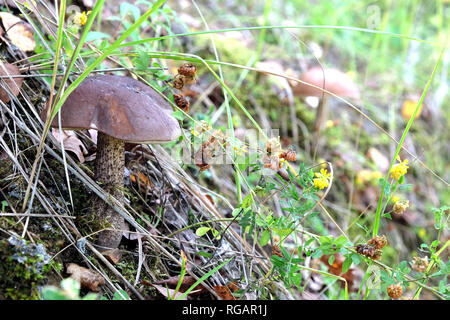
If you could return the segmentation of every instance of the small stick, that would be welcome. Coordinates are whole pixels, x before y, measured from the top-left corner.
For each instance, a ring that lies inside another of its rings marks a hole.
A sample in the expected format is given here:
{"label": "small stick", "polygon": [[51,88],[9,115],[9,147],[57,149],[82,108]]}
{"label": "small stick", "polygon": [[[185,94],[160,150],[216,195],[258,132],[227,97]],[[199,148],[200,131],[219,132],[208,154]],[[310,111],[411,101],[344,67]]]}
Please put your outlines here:
{"label": "small stick", "polygon": [[61,215],[45,214],[41,214],[23,213],[0,213],[0,217],[4,216],[7,217],[44,217],[54,217],[71,219],[75,219],[75,217],[66,215]]}

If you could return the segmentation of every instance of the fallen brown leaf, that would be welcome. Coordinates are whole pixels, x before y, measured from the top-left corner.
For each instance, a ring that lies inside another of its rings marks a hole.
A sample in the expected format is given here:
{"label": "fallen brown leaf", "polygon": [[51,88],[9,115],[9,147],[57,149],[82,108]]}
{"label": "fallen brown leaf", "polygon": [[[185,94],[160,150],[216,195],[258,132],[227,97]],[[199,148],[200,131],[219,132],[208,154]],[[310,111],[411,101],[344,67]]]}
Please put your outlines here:
{"label": "fallen brown leaf", "polygon": [[236,296],[235,298],[232,294],[232,289],[234,293],[234,291],[238,290],[233,286],[232,285],[230,289],[230,285],[228,286],[216,285],[218,286],[213,286],[213,288],[216,293],[221,299],[226,300],[236,300]]}
{"label": "fallen brown leaf", "polygon": [[4,29],[11,42],[20,49],[25,52],[33,51],[36,45],[34,39],[33,28],[27,23],[14,15],[7,12],[0,12],[0,18],[2,21]]}
{"label": "fallen brown leaf", "polygon": [[99,287],[105,284],[105,280],[98,272],[80,266],[74,263],[69,263],[66,267],[66,272],[74,279],[79,282],[81,286],[89,289],[97,292],[101,289]]}
{"label": "fallen brown leaf", "polygon": [[122,252],[117,248],[113,249],[110,249],[102,252],[102,255],[106,257],[109,261],[115,265],[121,260],[122,256]]}
{"label": "fallen brown leaf", "polygon": [[[85,162],[84,154],[85,155],[89,153],[83,143],[78,139],[74,131],[68,130],[62,130],[62,137],[65,150],[75,153],[81,164]],[[59,129],[52,128],[52,134],[59,143],[61,143],[61,137]]]}
{"label": "fallen brown leaf", "polygon": [[[24,79],[22,78],[2,78],[2,85],[0,88],[0,100],[5,103],[10,102],[10,95],[2,87],[6,87],[10,92],[16,96],[19,94],[22,83]],[[18,67],[14,65],[6,63],[3,63],[0,67],[0,76],[16,76],[21,74]]]}

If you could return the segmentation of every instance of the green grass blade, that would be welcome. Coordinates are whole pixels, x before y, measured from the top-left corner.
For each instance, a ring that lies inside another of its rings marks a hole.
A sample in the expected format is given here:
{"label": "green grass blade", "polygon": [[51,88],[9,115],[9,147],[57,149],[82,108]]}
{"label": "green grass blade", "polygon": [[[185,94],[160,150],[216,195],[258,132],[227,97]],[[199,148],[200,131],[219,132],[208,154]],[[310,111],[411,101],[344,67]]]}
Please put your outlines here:
{"label": "green grass blade", "polygon": [[243,31],[255,30],[270,29],[330,29],[343,30],[363,32],[367,33],[380,34],[390,36],[396,38],[400,38],[415,41],[434,46],[438,46],[435,43],[417,38],[400,34],[369,29],[353,27],[341,26],[313,25],[300,25],[296,26],[267,26],[245,27],[203,31],[169,35],[134,41],[123,44],[119,47],[133,46],[144,43],[154,41],[167,39],[179,37],[191,36],[204,35],[214,33],[236,32]]}
{"label": "green grass blade", "polygon": [[232,257],[208,272],[200,278],[185,292],[176,300],[181,300],[185,298],[195,287],[205,280],[210,276],[216,272],[232,260],[235,257]]}

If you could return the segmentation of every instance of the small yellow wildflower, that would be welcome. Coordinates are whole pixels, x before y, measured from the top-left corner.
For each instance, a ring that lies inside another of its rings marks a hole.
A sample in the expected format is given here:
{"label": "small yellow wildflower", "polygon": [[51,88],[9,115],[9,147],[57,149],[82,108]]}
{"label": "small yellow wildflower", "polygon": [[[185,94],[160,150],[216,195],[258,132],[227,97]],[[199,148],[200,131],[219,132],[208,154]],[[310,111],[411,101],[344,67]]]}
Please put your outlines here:
{"label": "small yellow wildflower", "polygon": [[86,24],[87,20],[87,15],[85,11],[84,11],[81,13],[78,12],[74,15],[73,20],[74,24],[79,25],[77,26],[82,26]]}
{"label": "small yellow wildflower", "polygon": [[400,198],[399,197],[394,195],[393,197],[392,195],[391,202],[394,204],[400,200]]}
{"label": "small yellow wildflower", "polygon": [[247,152],[248,152],[247,146],[245,145],[241,147],[235,146],[234,145],[234,149],[235,151],[237,156],[240,156]]}
{"label": "small yellow wildflower", "polygon": [[[408,100],[406,100],[403,104],[401,112],[403,117],[407,120],[409,120],[412,116],[415,110],[418,103],[418,101]],[[416,118],[418,118],[420,116],[422,109],[422,103],[419,107],[419,109],[415,117]]]}
{"label": "small yellow wildflower", "polygon": [[201,133],[206,132],[212,129],[212,125],[207,122],[208,121],[202,120],[196,124],[194,129],[190,132],[195,136],[197,136]]}
{"label": "small yellow wildflower", "polygon": [[313,179],[314,186],[319,189],[321,190],[328,187],[329,185],[329,178],[331,177],[331,173],[327,173],[327,171],[326,169],[322,169],[321,168],[320,173],[315,173],[316,178]]}
{"label": "small yellow wildflower", "polygon": [[319,158],[317,162],[320,163],[320,167],[325,169],[326,167],[327,169],[328,165],[325,159],[321,158]]}
{"label": "small yellow wildflower", "polygon": [[408,164],[408,160],[406,158],[404,161],[394,165],[391,170],[391,177],[396,180],[400,179],[403,176],[407,173],[407,169],[410,168],[406,165]]}
{"label": "small yellow wildflower", "polygon": [[418,234],[418,235],[421,239],[425,238],[426,235],[427,237],[427,232],[425,228],[420,228],[417,234]]}
{"label": "small yellow wildflower", "polygon": [[[29,10],[31,10],[31,7],[29,2],[27,1],[26,1],[22,4]],[[36,2],[35,0],[31,0],[31,4],[32,3],[35,8],[36,6]]]}
{"label": "small yellow wildflower", "polygon": [[330,128],[334,126],[334,121],[332,120],[327,120],[325,124],[326,129],[327,128]]}

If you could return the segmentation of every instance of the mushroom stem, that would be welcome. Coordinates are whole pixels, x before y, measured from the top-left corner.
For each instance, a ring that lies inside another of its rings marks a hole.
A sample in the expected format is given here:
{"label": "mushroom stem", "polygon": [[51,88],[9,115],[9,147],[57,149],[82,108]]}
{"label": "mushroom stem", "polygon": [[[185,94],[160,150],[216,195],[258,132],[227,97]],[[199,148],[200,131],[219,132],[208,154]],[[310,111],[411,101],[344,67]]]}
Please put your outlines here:
{"label": "mushroom stem", "polygon": [[[98,131],[97,146],[97,150],[95,166],[95,180],[100,183],[101,187],[112,196],[123,204],[124,197],[121,188],[123,187],[125,159],[124,144],[122,140],[112,137]],[[100,221],[109,223],[110,228],[121,230],[126,229],[124,218],[102,199],[96,196],[93,204],[94,212]],[[120,243],[122,235],[122,231],[105,230],[99,233],[99,236],[97,244],[105,249],[118,247]]]}

